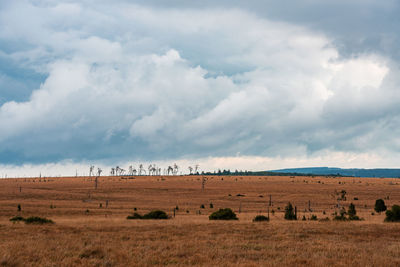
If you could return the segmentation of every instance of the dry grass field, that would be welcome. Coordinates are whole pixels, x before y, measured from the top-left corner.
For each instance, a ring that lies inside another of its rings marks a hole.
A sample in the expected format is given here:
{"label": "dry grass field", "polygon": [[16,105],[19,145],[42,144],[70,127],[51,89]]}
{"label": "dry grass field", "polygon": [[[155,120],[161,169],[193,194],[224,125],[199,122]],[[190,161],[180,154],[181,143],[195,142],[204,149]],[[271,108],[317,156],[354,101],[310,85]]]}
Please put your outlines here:
{"label": "dry grass field", "polygon": [[[319,266],[323,265],[344,266],[400,266],[400,224],[383,222],[385,214],[372,214],[376,198],[385,198],[386,205],[400,204],[400,179],[303,177],[209,176],[202,191],[202,176],[139,176],[134,179],[125,179],[121,177],[100,177],[96,190],[93,177],[0,179],[0,266],[189,266]],[[302,221],[303,214],[307,219],[313,214],[319,218],[332,217],[337,208],[338,191],[346,190],[346,200],[339,203],[347,208],[351,201],[364,221],[341,222],[333,221]],[[135,210],[142,214],[155,209],[165,210],[172,218],[168,220],[127,220],[126,216],[132,214]],[[27,225],[23,223],[13,223],[8,220],[15,215],[45,217],[53,220],[56,224],[44,225]],[[207,216],[220,208],[232,208],[239,217],[239,221],[209,221]],[[289,201],[297,207],[299,221],[284,221],[284,208]],[[270,212],[271,222],[256,223],[251,220],[258,214],[266,214],[271,194],[272,201]],[[179,208],[173,218],[173,208]],[[19,203],[22,211],[16,210]],[[308,210],[309,200],[312,212]]]}

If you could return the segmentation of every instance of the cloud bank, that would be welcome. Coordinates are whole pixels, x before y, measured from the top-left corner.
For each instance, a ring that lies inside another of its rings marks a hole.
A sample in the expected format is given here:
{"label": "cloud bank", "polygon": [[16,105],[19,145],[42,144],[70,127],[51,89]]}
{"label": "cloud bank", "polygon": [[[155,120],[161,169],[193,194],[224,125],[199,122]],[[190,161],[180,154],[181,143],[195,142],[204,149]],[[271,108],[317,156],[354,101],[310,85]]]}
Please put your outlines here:
{"label": "cloud bank", "polygon": [[106,164],[130,161],[159,161],[181,159],[229,158],[236,155],[247,157],[271,159],[273,163],[282,158],[318,158],[320,154],[327,154],[327,165],[347,160],[335,161],[338,155],[368,156],[370,163],[385,161],[381,158],[399,158],[400,144],[400,114],[399,69],[396,57],[378,50],[344,54],[333,31],[322,31],[308,25],[272,18],[235,5],[230,8],[208,5],[201,8],[186,6],[162,7],[155,5],[125,2],[64,1],[56,4],[46,1],[20,1],[2,4],[0,11],[0,57],[1,63],[0,87],[0,163],[5,164],[42,164],[70,160],[74,162],[97,161]]}

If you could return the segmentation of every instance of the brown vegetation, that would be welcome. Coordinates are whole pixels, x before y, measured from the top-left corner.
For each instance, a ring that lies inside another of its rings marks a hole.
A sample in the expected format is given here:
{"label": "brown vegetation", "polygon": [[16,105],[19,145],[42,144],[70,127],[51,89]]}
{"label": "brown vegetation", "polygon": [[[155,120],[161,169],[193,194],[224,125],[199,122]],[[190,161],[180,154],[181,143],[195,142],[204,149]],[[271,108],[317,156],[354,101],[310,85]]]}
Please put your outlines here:
{"label": "brown vegetation", "polygon": [[[400,180],[394,179],[302,177],[225,177],[209,176],[204,191],[201,176],[142,176],[135,179],[122,179],[118,177],[100,177],[96,191],[94,179],[84,178],[0,179],[0,266],[147,266],[154,265],[245,266],[305,265],[318,266],[323,265],[399,266],[400,262],[397,256],[400,252],[400,239],[399,224],[383,222],[385,214],[373,214],[376,199],[383,198],[388,207],[400,203]],[[289,201],[297,208],[297,218],[316,216],[320,218],[333,218],[334,211],[339,212],[337,205],[347,208],[351,202],[356,206],[358,216],[364,221],[339,222],[303,221],[284,221],[284,209]],[[166,210],[171,220],[126,220],[127,215],[134,213],[134,207],[141,215],[155,209]],[[238,215],[239,221],[210,221],[207,216],[221,208],[230,208]],[[9,222],[13,216],[39,216],[53,220],[55,224],[41,225],[27,225],[21,222]],[[271,221],[259,223],[251,222],[257,214],[266,215],[269,208]],[[342,189],[346,191],[345,201],[341,196]],[[271,194],[273,206],[268,206]],[[20,203],[22,211],[17,211]]]}

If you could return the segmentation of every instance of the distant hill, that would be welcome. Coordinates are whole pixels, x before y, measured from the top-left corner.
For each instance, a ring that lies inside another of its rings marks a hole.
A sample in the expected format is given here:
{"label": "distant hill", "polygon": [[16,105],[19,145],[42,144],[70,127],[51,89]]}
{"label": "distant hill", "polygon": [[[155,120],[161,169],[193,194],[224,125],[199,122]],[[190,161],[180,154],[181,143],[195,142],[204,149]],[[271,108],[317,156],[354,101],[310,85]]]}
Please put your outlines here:
{"label": "distant hill", "polygon": [[271,172],[285,173],[289,173],[293,174],[297,173],[299,174],[322,175],[338,175],[343,176],[366,177],[377,177],[396,178],[400,178],[400,169],[343,169],[339,168],[321,167],[311,167],[309,168],[292,168],[288,169],[272,170]]}

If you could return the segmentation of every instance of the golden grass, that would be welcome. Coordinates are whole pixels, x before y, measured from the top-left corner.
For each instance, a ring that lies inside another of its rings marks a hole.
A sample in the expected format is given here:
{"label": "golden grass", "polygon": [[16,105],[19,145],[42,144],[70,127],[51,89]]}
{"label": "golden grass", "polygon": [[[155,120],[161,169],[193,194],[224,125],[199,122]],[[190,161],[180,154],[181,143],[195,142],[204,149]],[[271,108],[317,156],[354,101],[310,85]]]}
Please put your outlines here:
{"label": "golden grass", "polygon": [[[0,266],[148,266],[157,265],[188,266],[297,266],[301,265],[318,266],[324,265],[347,266],[400,266],[400,224],[383,223],[384,214],[371,215],[376,198],[390,197],[385,201],[388,206],[400,203],[400,180],[394,179],[303,177],[227,177],[209,176],[204,190],[201,189],[201,177],[195,176],[160,177],[156,176],[132,179],[122,179],[118,177],[103,177],[99,179],[98,189],[94,190],[94,179],[86,178],[0,179]],[[340,203],[347,208],[350,202],[355,203],[358,214],[365,221],[355,222],[337,222],[299,221],[291,222],[283,220],[283,209],[289,200],[298,208],[298,217],[316,215],[320,218],[332,216],[337,204],[335,191],[347,190],[347,200]],[[175,218],[166,221],[146,220],[126,220],[126,216],[132,213],[134,207],[142,214],[154,209],[162,209],[172,216],[175,206],[179,207]],[[237,212],[241,206],[238,222],[208,221],[208,215],[213,211],[228,207]],[[12,223],[8,220],[15,215],[48,217],[54,221],[55,225],[26,225],[22,223]],[[252,223],[254,216],[266,212],[270,195],[272,195],[274,213],[270,222]],[[307,211],[309,199],[313,212]],[[16,211],[19,203],[23,211]],[[204,203],[205,209],[199,208]],[[213,202],[214,208],[208,206]]]}

